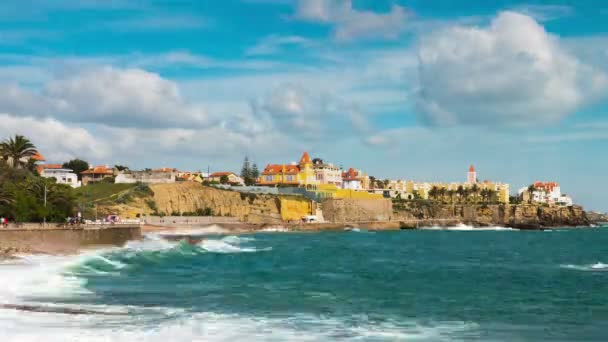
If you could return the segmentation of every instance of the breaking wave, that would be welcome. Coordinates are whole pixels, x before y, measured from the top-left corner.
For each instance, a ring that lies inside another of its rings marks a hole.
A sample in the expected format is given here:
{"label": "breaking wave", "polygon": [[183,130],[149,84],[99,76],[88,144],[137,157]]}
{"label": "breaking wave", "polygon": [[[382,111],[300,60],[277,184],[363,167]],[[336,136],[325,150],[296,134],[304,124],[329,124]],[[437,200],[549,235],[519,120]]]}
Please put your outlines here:
{"label": "breaking wave", "polygon": [[571,264],[565,265],[561,265],[559,266],[566,269],[579,270],[577,271],[598,272],[608,272],[608,264],[603,264],[605,263],[597,262],[599,263],[584,265],[575,265]]}
{"label": "breaking wave", "polygon": [[495,226],[493,227],[475,227],[468,225],[460,224],[455,226],[449,227],[434,226],[430,227],[424,227],[419,229],[426,230],[433,230],[454,231],[516,231],[517,229],[506,227]]}

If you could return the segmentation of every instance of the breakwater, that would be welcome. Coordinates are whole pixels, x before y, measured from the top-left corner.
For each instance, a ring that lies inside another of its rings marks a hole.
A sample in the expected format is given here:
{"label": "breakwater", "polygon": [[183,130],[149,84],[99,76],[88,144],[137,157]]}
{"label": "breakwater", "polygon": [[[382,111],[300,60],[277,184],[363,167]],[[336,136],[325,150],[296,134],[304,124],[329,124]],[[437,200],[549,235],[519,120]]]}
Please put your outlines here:
{"label": "breakwater", "polygon": [[74,253],[83,248],[103,245],[120,246],[124,245],[127,241],[141,239],[141,230],[139,225],[107,225],[102,227],[96,226],[91,227],[87,226],[83,226],[75,228],[13,228],[0,230],[0,254],[8,255],[16,253],[44,253],[53,254]]}

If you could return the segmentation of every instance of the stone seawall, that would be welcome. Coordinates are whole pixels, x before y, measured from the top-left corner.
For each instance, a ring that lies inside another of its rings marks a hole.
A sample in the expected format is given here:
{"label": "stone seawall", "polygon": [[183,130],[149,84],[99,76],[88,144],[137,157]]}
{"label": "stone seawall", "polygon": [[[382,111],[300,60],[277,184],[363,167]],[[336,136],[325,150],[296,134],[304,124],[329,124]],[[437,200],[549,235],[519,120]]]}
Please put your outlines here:
{"label": "stone seawall", "polygon": [[326,221],[332,223],[349,223],[364,222],[391,221],[393,218],[392,200],[388,199],[331,199],[322,202],[322,207],[323,215]]}
{"label": "stone seawall", "polygon": [[83,248],[102,245],[119,246],[124,245],[127,241],[141,239],[141,230],[139,225],[120,225],[118,226],[106,226],[102,228],[54,228],[32,229],[12,229],[0,230],[0,249],[4,254],[21,253],[47,253],[51,254],[62,253],[74,253]]}

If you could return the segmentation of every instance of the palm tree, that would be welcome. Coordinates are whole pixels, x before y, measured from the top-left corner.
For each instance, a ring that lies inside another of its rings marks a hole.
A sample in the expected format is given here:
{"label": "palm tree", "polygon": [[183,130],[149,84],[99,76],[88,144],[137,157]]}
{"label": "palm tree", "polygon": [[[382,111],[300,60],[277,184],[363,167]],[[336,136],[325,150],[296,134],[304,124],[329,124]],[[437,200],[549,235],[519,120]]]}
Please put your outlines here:
{"label": "palm tree", "polygon": [[482,200],[482,202],[487,203],[488,197],[488,189],[484,189],[486,188],[482,189],[481,189],[480,193]]}
{"label": "palm tree", "polygon": [[459,201],[462,201],[463,197],[465,193],[464,188],[462,185],[459,185],[456,191],[457,195],[458,193]]}
{"label": "palm tree", "polygon": [[14,201],[13,194],[9,191],[1,187],[0,188],[0,204],[4,206],[8,206],[12,204]]}
{"label": "palm tree", "polygon": [[439,190],[437,186],[433,186],[429,191],[429,194],[428,194],[431,199],[436,199],[438,194]]}
{"label": "palm tree", "polygon": [[453,204],[454,202],[454,197],[456,193],[456,191],[451,189],[447,191],[447,194],[450,199],[450,203]]}
{"label": "palm tree", "polygon": [[15,135],[15,137],[4,140],[0,145],[0,152],[5,160],[9,161],[13,168],[22,168],[22,163],[21,159],[26,158],[30,158],[38,153],[37,149],[30,141],[30,140],[20,135]]}
{"label": "palm tree", "polygon": [[465,202],[468,202],[468,200],[471,194],[471,189],[467,188],[464,188],[463,193],[463,195]]}
{"label": "palm tree", "polygon": [[471,189],[471,194],[472,194],[475,201],[477,200],[477,194],[479,193],[480,189],[478,185],[476,184],[474,184]]}
{"label": "palm tree", "polygon": [[443,202],[447,191],[446,190],[446,189],[442,187],[438,191],[438,193],[442,202]]}
{"label": "palm tree", "polygon": [[535,186],[533,184],[528,187],[529,200],[528,198],[529,203],[532,203],[533,197],[533,193],[537,190]]}

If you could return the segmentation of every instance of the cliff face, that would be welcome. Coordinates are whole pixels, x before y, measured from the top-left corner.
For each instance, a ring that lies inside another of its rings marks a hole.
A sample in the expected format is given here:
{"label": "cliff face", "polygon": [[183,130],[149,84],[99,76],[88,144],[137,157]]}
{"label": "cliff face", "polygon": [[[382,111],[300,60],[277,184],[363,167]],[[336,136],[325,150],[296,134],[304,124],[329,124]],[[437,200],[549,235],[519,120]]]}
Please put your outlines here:
{"label": "cliff face", "polygon": [[511,205],[454,205],[436,204],[428,202],[405,202],[394,205],[395,215],[395,220],[414,220],[418,219],[431,220],[455,220],[467,224],[478,226],[507,226],[516,228],[531,229],[546,227],[559,227],[582,226],[590,224],[582,207],[577,206],[569,207],[545,207],[531,204]]}
{"label": "cliff face", "polygon": [[332,223],[347,223],[364,222],[391,221],[393,217],[392,203],[390,199],[330,199],[322,202],[322,209],[325,220]]}
{"label": "cliff face", "polygon": [[155,212],[167,215],[183,213],[211,212],[216,216],[229,216],[238,218],[241,222],[256,223],[278,223],[289,220],[300,220],[302,216],[309,215],[313,209],[310,200],[293,196],[280,196],[253,194],[247,194],[207,187],[191,182],[149,185],[153,195],[143,197],[133,198],[129,203],[106,206],[98,209],[100,215],[117,214],[126,218],[134,218],[137,214],[144,215],[150,215]]}

